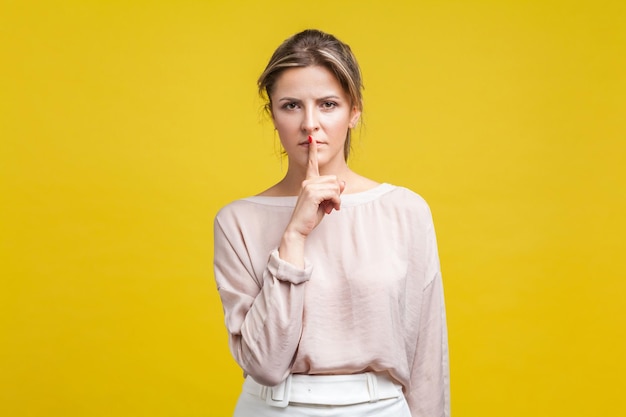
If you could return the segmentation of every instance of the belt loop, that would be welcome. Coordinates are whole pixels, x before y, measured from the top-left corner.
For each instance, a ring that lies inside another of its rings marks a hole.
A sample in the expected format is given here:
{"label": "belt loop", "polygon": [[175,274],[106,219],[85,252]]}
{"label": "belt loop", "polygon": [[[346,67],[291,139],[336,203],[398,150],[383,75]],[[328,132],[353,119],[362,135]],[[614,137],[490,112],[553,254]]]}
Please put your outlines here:
{"label": "belt loop", "polygon": [[258,385],[260,386],[260,390],[259,395],[261,399],[266,400],[268,396],[267,390],[268,392],[268,387],[263,385]]}
{"label": "belt loop", "polygon": [[267,387],[267,392],[265,400],[268,405],[281,408],[286,408],[289,404],[290,400],[291,386],[291,382],[292,378],[290,374],[286,379],[279,384],[273,387]]}
{"label": "belt loop", "polygon": [[366,372],[367,380],[367,385],[371,403],[379,401],[378,383],[376,375],[370,372]]}

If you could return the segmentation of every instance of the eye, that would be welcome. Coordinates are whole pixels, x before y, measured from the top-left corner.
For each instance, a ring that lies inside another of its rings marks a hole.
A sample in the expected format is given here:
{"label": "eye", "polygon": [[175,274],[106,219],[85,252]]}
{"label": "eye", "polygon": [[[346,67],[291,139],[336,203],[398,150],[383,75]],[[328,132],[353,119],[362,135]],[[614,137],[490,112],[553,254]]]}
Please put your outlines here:
{"label": "eye", "polygon": [[332,109],[336,107],[337,105],[337,103],[332,101],[326,101],[322,103],[322,108],[326,110]]}
{"label": "eye", "polygon": [[299,105],[295,102],[285,102],[287,103],[283,104],[282,108],[286,110],[293,110],[297,108],[298,106]]}

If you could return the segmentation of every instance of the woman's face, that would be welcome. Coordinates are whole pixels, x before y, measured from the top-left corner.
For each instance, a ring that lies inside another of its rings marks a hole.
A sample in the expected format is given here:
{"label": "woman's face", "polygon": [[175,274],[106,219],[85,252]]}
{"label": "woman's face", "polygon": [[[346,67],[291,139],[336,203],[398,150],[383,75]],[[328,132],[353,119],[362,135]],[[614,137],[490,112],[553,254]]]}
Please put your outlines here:
{"label": "woman's face", "polygon": [[293,163],[306,168],[308,157],[308,136],[311,135],[318,145],[318,157],[320,169],[326,166],[331,169],[338,164],[345,165],[344,146],[348,129],[354,127],[361,112],[351,105],[350,99],[334,75],[326,67],[316,66],[305,67],[288,69],[281,74],[274,86],[274,90],[271,96],[273,121],[289,159],[290,167]]}

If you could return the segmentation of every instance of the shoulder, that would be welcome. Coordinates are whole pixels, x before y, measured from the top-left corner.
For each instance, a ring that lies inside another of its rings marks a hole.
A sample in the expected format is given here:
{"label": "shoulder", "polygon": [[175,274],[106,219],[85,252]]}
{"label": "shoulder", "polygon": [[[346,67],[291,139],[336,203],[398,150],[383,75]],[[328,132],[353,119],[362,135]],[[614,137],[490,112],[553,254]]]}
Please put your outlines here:
{"label": "shoulder", "polygon": [[430,213],[430,207],[425,198],[416,192],[408,188],[401,186],[392,185],[390,190],[385,196],[389,202],[411,210],[415,210]]}
{"label": "shoulder", "polygon": [[221,218],[231,216],[236,213],[246,209],[246,207],[248,204],[245,199],[239,199],[231,202],[220,208],[216,214],[216,218]]}
{"label": "shoulder", "polygon": [[271,221],[276,219],[280,219],[292,212],[297,197],[279,197],[257,196],[248,197],[236,200],[226,205],[219,210],[215,217],[215,222],[220,224],[231,223],[243,224],[252,222],[265,221]]}
{"label": "shoulder", "polygon": [[215,216],[215,223],[223,224],[227,224],[235,222],[240,218],[246,218],[252,210],[251,203],[244,199],[239,199],[229,203],[218,210]]}
{"label": "shoulder", "polygon": [[414,230],[417,228],[426,230],[434,227],[431,209],[424,197],[411,189],[401,186],[392,185],[387,193],[381,197],[379,208],[383,214],[392,218],[409,229]]}

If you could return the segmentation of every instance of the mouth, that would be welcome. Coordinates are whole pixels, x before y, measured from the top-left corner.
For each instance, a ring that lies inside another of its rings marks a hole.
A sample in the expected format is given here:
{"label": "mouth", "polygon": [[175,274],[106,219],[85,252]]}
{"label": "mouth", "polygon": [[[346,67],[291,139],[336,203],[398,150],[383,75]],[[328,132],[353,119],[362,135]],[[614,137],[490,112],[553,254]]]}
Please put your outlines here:
{"label": "mouth", "polygon": [[[297,143],[300,146],[304,146],[308,147],[309,145],[309,144],[308,140]],[[318,141],[316,140],[317,145],[324,145],[328,143],[324,141]]]}

